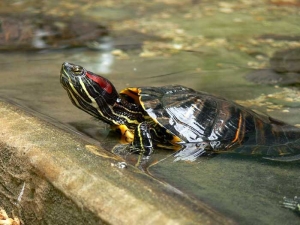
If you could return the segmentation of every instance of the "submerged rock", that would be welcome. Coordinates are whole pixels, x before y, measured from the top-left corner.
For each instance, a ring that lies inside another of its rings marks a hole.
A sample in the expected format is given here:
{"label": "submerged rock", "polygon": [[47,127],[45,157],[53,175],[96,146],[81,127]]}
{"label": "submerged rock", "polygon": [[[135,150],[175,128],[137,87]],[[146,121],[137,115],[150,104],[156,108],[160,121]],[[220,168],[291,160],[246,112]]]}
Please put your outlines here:
{"label": "submerged rock", "polygon": [[15,50],[28,50],[51,49],[68,48],[72,47],[93,46],[91,47],[97,46],[95,42],[101,45],[101,38],[108,36],[108,32],[107,28],[97,23],[81,20],[77,18],[66,19],[58,17],[40,16],[39,17],[28,15],[20,15],[16,16],[8,15],[0,15],[0,51]]}
{"label": "submerged rock", "polygon": [[270,68],[257,70],[246,75],[246,79],[253,82],[263,84],[267,84],[290,85],[300,85],[300,47],[297,48],[280,50],[274,53],[270,60]]}

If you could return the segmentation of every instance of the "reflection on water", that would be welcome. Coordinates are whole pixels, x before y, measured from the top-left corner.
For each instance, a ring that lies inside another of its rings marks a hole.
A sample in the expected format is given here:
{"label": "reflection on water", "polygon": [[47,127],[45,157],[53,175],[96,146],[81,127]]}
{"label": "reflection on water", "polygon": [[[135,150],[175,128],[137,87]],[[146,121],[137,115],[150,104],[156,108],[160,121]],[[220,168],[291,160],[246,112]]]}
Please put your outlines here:
{"label": "reflection on water", "polygon": [[[199,91],[204,91],[235,100],[262,112],[266,112],[273,117],[292,124],[300,124],[299,111],[299,89],[276,87],[269,85],[258,85],[245,80],[244,76],[255,68],[268,68],[269,57],[277,50],[299,44],[297,41],[278,41],[255,38],[262,34],[273,33],[291,35],[300,31],[297,22],[297,8],[286,6],[274,6],[274,2],[283,3],[282,1],[272,1],[272,3],[260,3],[248,1],[235,1],[226,3],[199,1],[183,2],[184,7],[177,3],[159,1],[159,7],[153,3],[136,9],[133,4],[119,3],[118,8],[115,4],[102,6],[99,0],[93,6],[86,5],[87,13],[80,6],[78,10],[96,21],[112,20],[112,26],[117,36],[116,44],[120,46],[129,42],[137,45],[129,51],[125,48],[117,47],[117,51],[98,52],[85,49],[52,51],[45,51],[37,53],[13,52],[0,53],[0,61],[1,69],[0,96],[12,100],[73,129],[96,139],[110,152],[119,139],[109,132],[109,127],[97,121],[91,119],[89,115],[73,107],[59,82],[59,72],[63,61],[73,62],[97,73],[106,73],[106,77],[114,84],[119,91],[130,86],[156,86],[176,84],[187,86]],[[299,162],[275,162],[258,157],[235,154],[221,154],[214,157],[200,157],[195,162],[177,161],[173,152],[157,149],[146,166],[148,173],[155,177],[172,185],[196,199],[203,201],[243,224],[297,224],[299,218],[293,212],[281,207],[280,203],[284,196],[291,198],[299,194]],[[69,5],[50,4],[49,14],[75,12],[74,5],[79,4],[75,0],[73,5]],[[143,34],[149,39],[140,39],[135,42],[136,33]],[[136,155],[127,154],[125,158],[134,163]],[[59,7],[69,9],[59,11]]]}

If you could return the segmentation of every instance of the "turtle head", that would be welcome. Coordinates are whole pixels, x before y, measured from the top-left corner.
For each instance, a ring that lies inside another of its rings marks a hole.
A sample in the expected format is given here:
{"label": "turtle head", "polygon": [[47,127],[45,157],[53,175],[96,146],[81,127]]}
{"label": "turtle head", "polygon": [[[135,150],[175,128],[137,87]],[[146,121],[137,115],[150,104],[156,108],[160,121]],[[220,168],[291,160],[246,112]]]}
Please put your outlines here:
{"label": "turtle head", "polygon": [[60,76],[60,81],[63,87],[67,92],[72,102],[75,106],[97,118],[102,120],[110,124],[114,124],[113,119],[113,111],[112,106],[118,101],[119,95],[115,88],[111,82],[105,78],[87,70],[81,66],[66,62],[65,61],[62,65]]}

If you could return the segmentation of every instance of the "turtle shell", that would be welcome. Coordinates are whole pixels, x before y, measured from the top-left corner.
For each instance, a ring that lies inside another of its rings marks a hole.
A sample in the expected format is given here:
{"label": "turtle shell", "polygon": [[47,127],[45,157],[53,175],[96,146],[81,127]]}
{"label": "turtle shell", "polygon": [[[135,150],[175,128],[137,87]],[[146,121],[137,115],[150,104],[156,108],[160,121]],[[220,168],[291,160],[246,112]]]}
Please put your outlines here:
{"label": "turtle shell", "polygon": [[[154,121],[169,132],[178,137],[183,142],[187,143],[209,141],[233,141],[239,138],[239,133],[246,131],[245,124],[247,121],[247,129],[255,130],[255,126],[252,120],[248,121],[243,116],[247,117],[253,111],[247,111],[244,107],[222,98],[213,96],[203,92],[198,92],[183,86],[164,86],[162,87],[151,87],[129,88],[122,91],[121,94],[125,94],[133,98],[135,102],[140,104],[150,117]],[[245,119],[243,124],[241,124],[241,116]]]}
{"label": "turtle shell", "polygon": [[[202,92],[197,92],[189,88],[182,86],[144,87],[128,88],[122,91],[119,96],[111,82],[104,78],[86,70],[80,66],[68,63],[64,63],[61,70],[61,83],[67,91],[74,105],[99,119],[112,125],[114,129],[120,130],[127,142],[132,142],[132,146],[144,153],[146,148],[148,152],[152,152],[152,146],[164,147],[169,148],[170,144],[181,148],[190,155],[197,157],[204,152],[222,152],[235,149],[236,152],[252,154],[260,154],[268,156],[278,156],[291,155],[291,158],[283,160],[300,160],[300,133],[298,128],[264,115],[258,114],[253,111],[231,101]],[[185,159],[187,154],[182,154]]]}

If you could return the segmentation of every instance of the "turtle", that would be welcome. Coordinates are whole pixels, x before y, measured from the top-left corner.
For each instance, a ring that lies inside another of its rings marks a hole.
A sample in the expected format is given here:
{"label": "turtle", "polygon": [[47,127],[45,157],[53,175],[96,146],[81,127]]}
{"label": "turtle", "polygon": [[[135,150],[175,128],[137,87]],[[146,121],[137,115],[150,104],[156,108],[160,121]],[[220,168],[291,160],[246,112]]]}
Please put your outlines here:
{"label": "turtle", "polygon": [[178,159],[194,159],[204,154],[212,154],[230,151],[251,154],[258,154],[275,159],[281,159],[285,156],[287,161],[299,159],[300,147],[300,129],[296,127],[262,114],[257,113],[234,102],[227,99],[179,85],[172,85],[157,87],[146,86],[142,87],[132,87],[126,88],[118,93],[113,84],[106,78],[88,70],[81,66],[67,62],[63,62],[60,74],[60,81],[63,87],[67,92],[70,99],[75,106],[96,118],[110,124],[113,130],[120,132],[123,140],[130,144],[130,149],[140,153],[146,157],[151,155],[155,147],[164,148],[176,150]]}

